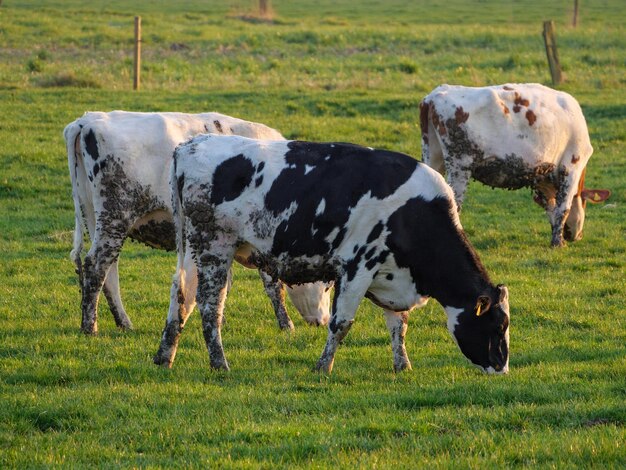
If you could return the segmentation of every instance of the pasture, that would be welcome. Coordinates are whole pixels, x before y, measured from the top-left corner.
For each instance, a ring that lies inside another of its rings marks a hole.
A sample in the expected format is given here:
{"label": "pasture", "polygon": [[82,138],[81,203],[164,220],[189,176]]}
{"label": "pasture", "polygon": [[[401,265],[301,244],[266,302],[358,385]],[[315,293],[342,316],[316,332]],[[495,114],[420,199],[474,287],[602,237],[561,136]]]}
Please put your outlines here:
{"label": "pasture", "polygon": [[[626,66],[625,6],[621,0],[582,1],[578,28],[570,27],[573,1],[454,0],[423,2],[392,0],[273,0],[274,21],[262,21],[250,15],[252,1],[151,1],[5,0],[0,7],[0,462],[0,468],[80,467],[329,468],[585,467],[622,468],[626,465]],[[550,249],[550,224],[527,190],[494,190],[472,182],[460,220],[494,281],[507,283],[511,298],[511,372],[506,376],[484,376],[466,361],[448,334],[443,309],[434,301],[411,315],[406,345],[414,370],[394,375],[389,337],[380,309],[365,300],[337,356],[331,377],[311,372],[326,340],[326,329],[307,327],[290,305],[296,332],[280,332],[256,271],[236,267],[222,335],[231,372],[211,372],[197,312],[186,325],[173,369],[165,370],[152,365],[167,311],[175,255],[127,242],[120,260],[121,293],[136,330],[118,332],[105,302],[100,302],[98,337],[80,334],[80,294],[70,258],[74,215],[62,129],[87,110],[218,112],[265,123],[291,138],[346,141],[405,152],[420,158],[419,100],[441,82],[475,86],[509,82],[550,83],[541,33],[543,20],[554,19],[566,81],[560,88],[578,98],[586,117],[594,150],[587,171],[587,187],[613,190],[607,204],[588,205],[584,239],[561,249]],[[133,15],[143,16],[142,90],[132,92]]]}

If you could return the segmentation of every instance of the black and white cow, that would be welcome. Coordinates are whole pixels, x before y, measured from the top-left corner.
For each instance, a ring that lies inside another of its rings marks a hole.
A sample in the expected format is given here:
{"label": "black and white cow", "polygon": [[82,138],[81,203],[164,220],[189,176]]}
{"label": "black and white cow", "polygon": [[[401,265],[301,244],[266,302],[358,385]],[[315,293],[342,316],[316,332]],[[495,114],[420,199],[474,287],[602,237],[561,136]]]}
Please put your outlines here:
{"label": "black and white cow", "polygon": [[552,227],[551,246],[562,246],[564,240],[573,241],[581,239],[585,215],[585,201],[598,202],[607,198],[609,193],[605,190],[584,191],[583,185],[586,165],[593,151],[589,137],[586,122],[578,102],[571,95],[537,84],[508,84],[478,88],[444,85],[438,87],[423,99],[420,105],[423,161],[446,176],[454,191],[457,204],[460,210],[470,177],[492,187],[511,189],[530,187],[535,191],[535,199],[546,211]]}
{"label": "black and white cow", "polygon": [[[493,284],[462,230],[451,190],[438,173],[406,155],[347,144],[292,141],[260,141],[234,136],[200,135],[176,149],[171,179],[178,248],[178,269],[180,273],[190,250],[198,265],[198,303],[212,368],[228,369],[222,346],[220,329],[226,294],[227,274],[234,259],[260,266],[276,279],[292,284],[315,281],[335,281],[335,292],[326,346],[316,368],[330,374],[336,349],[352,325],[358,305],[364,296],[383,308],[391,336],[395,371],[410,367],[404,343],[409,310],[424,305],[431,296],[440,302],[447,313],[449,330],[465,356],[485,371],[502,373],[508,370],[509,312],[507,287]],[[180,330],[168,327],[178,321],[177,306],[186,300],[176,275],[171,292],[171,308],[155,363],[171,366]]]}
{"label": "black and white cow", "polygon": [[[145,243],[152,247],[173,250],[175,246],[175,235],[172,216],[169,175],[173,152],[177,145],[200,133],[213,132],[259,138],[283,139],[280,133],[262,124],[250,122],[216,113],[193,114],[173,113],[140,113],[116,111],[108,113],[90,112],[69,124],[64,130],[75,208],[74,245],[71,256],[76,265],[82,292],[82,330],[90,335],[97,332],[97,301],[102,288],[117,324],[120,328],[132,328],[132,324],[126,313],[120,297],[118,274],[118,259],[124,240],[128,237]],[[329,294],[322,283],[313,285],[297,286],[287,291],[306,321],[313,324],[325,324],[329,316]],[[265,288],[271,300],[281,328],[294,329],[284,305],[284,287],[262,274]],[[186,303],[181,328],[195,304],[196,268],[189,258],[185,263]],[[84,261],[81,260],[84,225],[87,229],[92,243]]]}

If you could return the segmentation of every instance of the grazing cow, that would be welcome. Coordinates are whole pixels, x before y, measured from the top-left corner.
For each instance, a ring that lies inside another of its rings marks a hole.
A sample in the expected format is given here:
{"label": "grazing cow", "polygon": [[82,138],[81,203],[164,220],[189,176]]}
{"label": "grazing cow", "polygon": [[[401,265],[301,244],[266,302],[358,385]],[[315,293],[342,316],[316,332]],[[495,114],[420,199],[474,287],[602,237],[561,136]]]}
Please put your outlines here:
{"label": "grazing cow", "polygon": [[[136,113],[115,111],[109,113],[91,112],[69,124],[64,131],[75,206],[74,246],[71,256],[76,265],[82,292],[82,330],[89,335],[97,332],[97,305],[99,293],[103,289],[116,323],[120,328],[132,328],[132,324],[124,309],[119,292],[118,259],[124,240],[129,237],[156,248],[174,250],[175,237],[168,180],[173,151],[178,144],[202,132],[213,132],[265,138],[283,139],[280,133],[262,124],[245,121],[216,113],[193,114],[171,113]],[[329,293],[325,293],[325,285],[320,284],[304,288],[296,286],[289,292],[307,321],[314,324],[325,324],[328,318]],[[284,288],[281,283],[270,282],[268,276],[262,276],[265,288],[271,300],[281,328],[294,329],[284,305]],[[185,261],[187,277],[185,281],[187,302],[185,312],[189,315],[195,304],[196,272],[192,259]],[[83,241],[83,228],[86,224],[92,245],[83,262],[81,256]]]}
{"label": "grazing cow", "polygon": [[[422,136],[422,160],[440,172],[447,174],[447,180],[454,190],[457,205],[460,210],[470,177],[492,187],[511,189],[530,187],[535,193],[535,199],[546,211],[552,227],[552,246],[562,246],[564,236],[567,241],[579,240],[582,236],[587,195],[583,189],[585,168],[593,151],[584,117],[578,102],[571,95],[537,84],[509,84],[481,88],[441,85],[423,99],[420,105],[420,120]],[[608,196],[608,191],[594,191],[593,203]]]}
{"label": "grazing cow", "polygon": [[[451,190],[438,173],[406,155],[348,144],[312,143],[297,141],[259,141],[236,136],[206,135],[198,136],[176,149],[171,178],[174,218],[177,229],[178,272],[184,271],[183,261],[190,250],[198,265],[198,303],[212,368],[228,369],[222,346],[220,327],[226,295],[227,274],[234,259],[260,266],[265,272],[290,284],[315,281],[335,282],[335,290],[327,342],[316,369],[330,374],[336,349],[353,323],[357,308],[364,295],[385,310],[386,323],[391,335],[395,371],[411,367],[404,345],[409,310],[424,305],[431,296],[442,304],[448,316],[448,328],[464,355],[486,372],[507,372],[509,311],[507,287],[492,284],[477,255],[466,238],[459,221]],[[180,331],[168,327],[178,321],[177,306],[186,300],[175,275],[166,326],[155,362],[170,366]]]}

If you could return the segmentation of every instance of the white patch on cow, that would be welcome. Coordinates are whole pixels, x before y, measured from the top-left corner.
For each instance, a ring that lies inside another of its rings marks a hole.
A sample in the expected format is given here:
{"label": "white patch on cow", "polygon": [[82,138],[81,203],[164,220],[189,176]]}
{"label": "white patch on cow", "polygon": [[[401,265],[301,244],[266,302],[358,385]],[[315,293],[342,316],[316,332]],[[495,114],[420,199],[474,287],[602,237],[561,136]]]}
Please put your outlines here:
{"label": "white patch on cow", "polygon": [[330,160],[331,156],[332,155],[327,155],[324,160],[326,161]]}
{"label": "white patch on cow", "polygon": [[316,210],[315,214],[316,216],[320,216],[324,212],[326,203],[325,199],[322,199]]}
{"label": "white patch on cow", "polygon": [[305,163],[305,174],[304,172],[305,176],[307,174],[315,168],[315,166],[306,165]]}
{"label": "white patch on cow", "polygon": [[459,322],[458,317],[464,310],[460,308],[452,307],[448,306],[444,306],[444,309],[447,315],[447,326],[450,333],[453,339],[458,347],[458,342],[454,334],[455,329]]}

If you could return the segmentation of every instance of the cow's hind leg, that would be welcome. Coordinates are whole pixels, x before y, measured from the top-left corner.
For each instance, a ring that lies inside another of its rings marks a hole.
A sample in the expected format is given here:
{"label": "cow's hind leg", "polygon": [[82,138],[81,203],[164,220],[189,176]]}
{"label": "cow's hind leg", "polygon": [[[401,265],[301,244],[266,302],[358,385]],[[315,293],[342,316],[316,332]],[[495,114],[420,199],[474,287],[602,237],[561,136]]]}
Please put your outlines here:
{"label": "cow's hind leg", "polygon": [[105,279],[103,290],[112,314],[115,320],[116,325],[121,329],[128,330],[133,328],[132,322],[126,313],[122,302],[119,285],[118,260],[116,259],[111,265]]}
{"label": "cow's hind leg", "polygon": [[97,312],[98,298],[110,267],[117,260],[124,240],[124,236],[118,237],[102,237],[96,236],[89,251],[84,260],[82,271],[83,282],[82,289],[82,302],[81,306],[82,314],[81,330],[86,334],[97,334]]}
{"label": "cow's hind leg", "polygon": [[228,288],[228,275],[234,255],[234,251],[217,256],[204,254],[198,257],[198,289],[197,300],[202,319],[203,333],[209,354],[211,369],[230,370],[224,354],[221,335],[221,327]]}
{"label": "cow's hind leg", "polygon": [[186,250],[182,270],[176,273],[172,285],[170,297],[170,305],[165,327],[163,331],[160,347],[153,359],[154,363],[168,368],[172,366],[176,353],[181,333],[191,312],[192,312],[196,302],[197,282],[198,281],[197,268],[191,254],[191,250]]}
{"label": "cow's hind leg", "polygon": [[335,283],[335,293],[328,330],[328,335],[326,344],[321,356],[316,366],[316,370],[329,374],[331,373],[337,348],[345,337],[353,324],[356,311],[372,279],[364,279],[368,276],[361,276],[360,282],[348,281],[347,276],[343,276],[343,278]]}
{"label": "cow's hind leg", "polygon": [[260,276],[263,282],[265,291],[271,301],[280,329],[285,330],[294,330],[294,326],[287,312],[285,305],[285,288],[283,283],[279,280],[275,280],[269,275],[261,270],[259,270]]}
{"label": "cow's hind leg", "polygon": [[405,336],[408,325],[408,318],[409,312],[394,312],[385,310],[384,312],[386,324],[391,336],[391,342],[392,346],[394,371],[399,372],[406,369],[411,370],[411,364],[407,355],[405,345]]}

